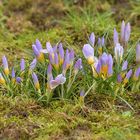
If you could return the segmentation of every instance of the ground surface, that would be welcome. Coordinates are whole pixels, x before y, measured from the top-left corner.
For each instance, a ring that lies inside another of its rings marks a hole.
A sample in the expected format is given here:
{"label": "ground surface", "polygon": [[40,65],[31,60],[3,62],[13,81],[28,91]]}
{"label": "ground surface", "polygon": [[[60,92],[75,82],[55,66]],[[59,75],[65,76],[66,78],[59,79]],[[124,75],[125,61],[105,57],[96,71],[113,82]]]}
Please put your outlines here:
{"label": "ground surface", "polygon": [[[44,44],[48,40],[54,43],[61,41],[66,45],[73,47],[76,51],[81,53],[82,46],[87,40],[89,34],[94,31],[96,35],[101,36],[107,33],[107,40],[112,39],[113,29],[114,27],[119,28],[122,20],[130,21],[132,26],[133,32],[131,36],[131,40],[136,42],[140,36],[140,1],[138,0],[132,1],[134,0],[110,0],[106,1],[98,0],[38,0],[35,2],[32,0],[0,0],[0,57],[4,54],[8,55],[10,60],[12,61],[22,57],[28,58],[31,51],[31,46],[37,37]],[[123,103],[119,101],[112,105],[112,104],[108,97],[101,95],[95,95],[89,100],[88,98],[86,104],[83,108],[78,104],[66,101],[53,101],[49,107],[43,106],[32,99],[27,99],[25,95],[20,95],[13,99],[13,98],[0,96],[0,139],[4,140],[6,139],[11,140],[26,140],[30,139],[43,140],[51,139],[56,140],[128,140],[140,140],[140,93],[131,94],[127,96],[128,100],[135,110],[133,111]]]}

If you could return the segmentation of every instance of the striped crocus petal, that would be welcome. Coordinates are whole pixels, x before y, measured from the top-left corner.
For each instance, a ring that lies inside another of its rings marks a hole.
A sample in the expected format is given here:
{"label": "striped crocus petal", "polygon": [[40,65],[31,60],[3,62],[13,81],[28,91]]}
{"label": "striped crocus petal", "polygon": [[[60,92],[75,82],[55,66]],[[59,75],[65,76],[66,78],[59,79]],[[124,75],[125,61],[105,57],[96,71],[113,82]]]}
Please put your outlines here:
{"label": "striped crocus petal", "polygon": [[5,84],[5,81],[1,73],[0,74],[0,84]]}
{"label": "striped crocus petal", "polygon": [[101,61],[99,59],[97,65],[95,68],[96,68],[96,71],[99,75],[101,72]]}
{"label": "striped crocus petal", "polygon": [[113,60],[112,55],[109,55],[108,58],[108,76],[111,76],[113,73]]}
{"label": "striped crocus petal", "polygon": [[137,44],[136,49],[136,62],[139,63],[140,63],[140,44]]}
{"label": "striped crocus petal", "polygon": [[57,70],[59,67],[59,61],[57,52],[55,52],[54,55],[55,67]]}
{"label": "striped crocus petal", "polygon": [[37,61],[36,57],[35,60],[34,58],[30,65],[29,69],[32,70],[36,67]]}
{"label": "striped crocus petal", "polygon": [[113,37],[114,41],[114,45],[116,45],[119,41],[118,33],[116,29],[114,27],[114,36]]}
{"label": "striped crocus petal", "polygon": [[124,41],[125,31],[125,23],[126,22],[122,21],[121,28],[121,40]]}
{"label": "striped crocus petal", "polygon": [[126,27],[125,28],[125,36],[124,41],[127,43],[128,42],[130,37],[131,29],[130,23],[127,23]]}
{"label": "striped crocus petal", "polygon": [[61,84],[61,85],[65,83],[66,81],[66,77],[62,75],[64,74],[59,74],[55,79],[50,81],[50,88],[53,89],[54,89]]}
{"label": "striped crocus petal", "polygon": [[132,69],[130,69],[126,75],[126,79],[130,79],[130,78],[132,74]]}
{"label": "striped crocus petal", "polygon": [[49,64],[47,70],[47,79],[49,83],[51,80],[53,80],[52,70],[52,66],[53,65]]}
{"label": "striped crocus petal", "polygon": [[64,61],[64,51],[62,43],[60,43],[58,47],[59,56],[60,62],[61,66],[62,65]]}
{"label": "striped crocus petal", "polygon": [[54,47],[53,45],[53,52],[57,52],[58,46],[59,45],[55,45]]}
{"label": "striped crocus petal", "polygon": [[74,72],[77,74],[78,71],[82,69],[82,59],[80,57],[76,62],[74,66]]}
{"label": "striped crocus petal", "polygon": [[134,74],[134,80],[138,80],[138,79],[140,75],[140,67],[138,68],[137,68]]}
{"label": "striped crocus petal", "polygon": [[32,48],[35,55],[37,58],[40,54],[40,53],[36,46],[37,45],[32,45]]}
{"label": "striped crocus petal", "polygon": [[37,38],[35,44],[38,50],[41,51],[42,49],[42,44],[41,43]]}
{"label": "striped crocus petal", "polygon": [[115,57],[115,58],[117,62],[122,60],[123,55],[124,51],[123,47],[118,43],[117,43],[114,49]]}
{"label": "striped crocus petal", "polygon": [[17,77],[16,80],[16,81],[19,85],[22,81],[21,77]]}
{"label": "striped crocus petal", "polygon": [[128,61],[127,60],[125,61],[124,62],[122,66],[122,71],[125,71],[127,69],[128,65]]}
{"label": "striped crocus petal", "polygon": [[25,61],[26,60],[22,59],[21,58],[20,67],[21,72],[25,70]]}
{"label": "striped crocus petal", "polygon": [[95,36],[93,32],[92,32],[89,38],[89,40],[92,46],[94,46],[95,42]]}
{"label": "striped crocus petal", "polygon": [[82,50],[83,53],[85,58],[89,61],[88,62],[90,65],[94,63],[94,48],[90,46],[92,45],[88,44],[85,44]]}
{"label": "striped crocus petal", "polygon": [[33,81],[36,89],[39,90],[40,88],[40,86],[37,75],[33,72],[32,75]]}
{"label": "striped crocus petal", "polygon": [[49,54],[54,54],[53,48],[52,47],[49,41],[48,43],[47,41],[46,46],[47,50]]}
{"label": "striped crocus petal", "polygon": [[6,57],[5,54],[2,58],[2,62],[4,70],[4,72],[7,76],[9,73],[8,62]]}
{"label": "striped crocus petal", "polygon": [[72,48],[69,53],[69,57],[71,63],[72,62],[74,61],[74,50]]}

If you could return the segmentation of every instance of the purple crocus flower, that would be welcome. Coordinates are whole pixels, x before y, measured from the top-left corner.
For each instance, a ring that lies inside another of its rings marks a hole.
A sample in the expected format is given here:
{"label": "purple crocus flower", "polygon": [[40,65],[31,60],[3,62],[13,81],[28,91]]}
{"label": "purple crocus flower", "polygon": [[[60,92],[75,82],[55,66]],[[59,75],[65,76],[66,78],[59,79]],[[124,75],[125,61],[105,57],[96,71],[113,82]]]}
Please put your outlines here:
{"label": "purple crocus flower", "polygon": [[71,64],[74,60],[74,50],[72,48],[69,53],[69,57]]}
{"label": "purple crocus flower", "polygon": [[15,71],[13,66],[12,70],[12,74],[11,72],[12,79],[15,79]]}
{"label": "purple crocus flower", "polygon": [[59,54],[60,64],[61,66],[63,64],[64,60],[64,50],[61,42],[58,47]]}
{"label": "purple crocus flower", "polygon": [[139,63],[140,63],[140,44],[137,44],[136,49],[136,62]]}
{"label": "purple crocus flower", "polygon": [[2,75],[2,73],[0,73],[0,84],[5,84],[5,81]]}
{"label": "purple crocus flower", "polygon": [[130,78],[132,74],[132,69],[130,69],[127,73],[125,78],[124,79],[123,83],[124,82],[125,85],[127,83]]}
{"label": "purple crocus flower", "polygon": [[81,71],[82,67],[82,59],[80,57],[76,62],[74,66],[74,71],[76,75],[80,69]]}
{"label": "purple crocus flower", "polygon": [[125,23],[126,22],[122,21],[121,28],[121,40],[123,41],[124,40],[125,32]]}
{"label": "purple crocus flower", "polygon": [[57,52],[58,46],[56,44],[53,48],[53,51],[54,53]]}
{"label": "purple crocus flower", "polygon": [[33,72],[32,75],[33,81],[36,89],[39,90],[40,88],[40,86],[37,75]]}
{"label": "purple crocus flower", "polygon": [[85,44],[82,50],[82,51],[84,55],[84,56],[87,60],[90,65],[94,63],[94,48],[90,46],[92,45],[88,44]]}
{"label": "purple crocus flower", "polygon": [[52,70],[52,66],[53,65],[49,64],[47,70],[47,78],[49,82],[52,80],[53,80]]}
{"label": "purple crocus flower", "polygon": [[36,46],[37,45],[32,45],[32,48],[35,55],[37,58],[40,54],[40,53]]}
{"label": "purple crocus flower", "polygon": [[35,44],[39,52],[40,51],[42,50],[42,46],[41,42],[37,39],[36,38],[36,43]]}
{"label": "purple crocus flower", "polygon": [[83,89],[80,93],[80,97],[84,97],[85,93],[85,91]]}
{"label": "purple crocus flower", "polygon": [[120,83],[122,82],[122,78],[121,74],[118,74],[117,78],[117,82]]}
{"label": "purple crocus flower", "polygon": [[127,69],[128,65],[128,61],[127,60],[125,61],[124,62],[122,66],[122,71],[125,71]]}
{"label": "purple crocus flower", "polygon": [[111,76],[113,73],[113,60],[112,55],[109,55],[108,58],[108,76]]}
{"label": "purple crocus flower", "polygon": [[59,67],[59,63],[57,51],[56,53],[55,51],[54,56],[55,65],[54,65],[57,70]]}
{"label": "purple crocus flower", "polygon": [[114,40],[114,44],[115,46],[118,42],[119,44],[119,39],[117,30],[114,28],[114,34],[113,38]]}
{"label": "purple crocus flower", "polygon": [[101,62],[102,61],[98,60],[97,65],[95,68],[96,68],[96,71],[99,75],[101,72]]}
{"label": "purple crocus flower", "polygon": [[125,25],[125,32],[124,41],[127,43],[129,41],[131,30],[130,23],[127,23],[126,27]]}
{"label": "purple crocus flower", "polygon": [[21,72],[23,72],[25,69],[25,61],[26,60],[22,59],[21,58],[20,67]]}
{"label": "purple crocus flower", "polygon": [[137,69],[134,74],[134,80],[137,81],[140,75],[140,67],[138,68]]}
{"label": "purple crocus flower", "polygon": [[91,33],[90,38],[89,36],[89,40],[92,46],[94,46],[95,42],[95,37],[94,33]]}
{"label": "purple crocus flower", "polygon": [[65,83],[66,82],[66,78],[62,75],[64,74],[59,74],[55,79],[50,81],[50,88],[53,89],[54,89],[61,84],[61,85]]}
{"label": "purple crocus flower", "polygon": [[115,58],[117,62],[121,62],[123,56],[124,50],[122,46],[118,43],[117,43],[114,49],[115,57]]}
{"label": "purple crocus flower", "polygon": [[46,46],[47,50],[49,54],[53,55],[54,53],[53,49],[49,41],[48,43],[47,41]]}
{"label": "purple crocus flower", "polygon": [[105,46],[105,40],[103,36],[101,40],[101,45],[104,46]]}
{"label": "purple crocus flower", "polygon": [[4,70],[5,75],[8,75],[9,73],[8,62],[6,57],[5,54],[2,58],[2,62]]}
{"label": "purple crocus flower", "polygon": [[22,81],[21,77],[17,77],[16,80],[16,81],[19,85]]}
{"label": "purple crocus flower", "polygon": [[37,59],[36,58],[34,59],[33,60],[30,65],[29,70],[31,70],[31,71],[35,68],[37,63]]}

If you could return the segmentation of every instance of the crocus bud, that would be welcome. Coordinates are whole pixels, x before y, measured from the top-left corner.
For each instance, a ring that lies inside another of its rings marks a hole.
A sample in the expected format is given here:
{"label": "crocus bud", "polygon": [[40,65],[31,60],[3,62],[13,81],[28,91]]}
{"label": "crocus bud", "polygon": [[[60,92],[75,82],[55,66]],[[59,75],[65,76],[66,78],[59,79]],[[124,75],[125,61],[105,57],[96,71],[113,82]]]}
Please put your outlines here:
{"label": "crocus bud", "polygon": [[121,28],[121,41],[124,41],[125,31],[125,23],[126,22],[122,21]]}
{"label": "crocus bud", "polygon": [[125,28],[125,34],[124,41],[127,43],[129,41],[131,30],[130,23],[127,23],[126,27]]}
{"label": "crocus bud", "polygon": [[30,65],[29,70],[32,71],[36,66],[37,62],[36,58],[34,59],[33,60]]}
{"label": "crocus bud", "polygon": [[1,73],[0,74],[0,84],[3,84],[1,85],[5,84],[5,81]]}
{"label": "crocus bud", "polygon": [[89,40],[92,46],[94,46],[95,42],[95,37],[94,33],[91,33],[90,38],[89,36]]}
{"label": "crocus bud", "polygon": [[92,65],[94,62],[94,48],[92,48],[90,44],[85,44],[82,50],[83,53],[85,58],[87,59],[88,63],[88,64]]}
{"label": "crocus bud", "polygon": [[59,55],[59,61],[60,65],[62,65],[64,61],[64,50],[61,42],[58,47]]}
{"label": "crocus bud", "polygon": [[8,62],[6,56],[3,56],[2,58],[2,62],[4,70],[5,75],[9,75],[9,73]]}
{"label": "crocus bud", "polygon": [[101,45],[104,46],[105,46],[105,38],[103,36],[101,40]]}
{"label": "crocus bud", "polygon": [[75,50],[71,49],[69,55],[70,62],[73,63],[74,59],[74,51]]}
{"label": "crocus bud", "polygon": [[80,57],[76,62],[74,66],[74,71],[76,75],[80,69],[81,71],[82,67],[82,59]]}
{"label": "crocus bud", "polygon": [[56,51],[54,54],[54,59],[55,63],[54,66],[57,71],[59,68],[59,61],[58,63],[59,59],[58,61],[58,55]]}
{"label": "crocus bud", "polygon": [[128,61],[127,60],[125,61],[124,62],[122,66],[122,71],[125,71],[127,69],[128,65]]}
{"label": "crocus bud", "polygon": [[121,62],[122,60],[123,55],[124,51],[123,47],[118,43],[117,43],[114,49],[115,57],[115,58],[117,62]]}
{"label": "crocus bud", "polygon": [[22,81],[21,77],[17,77],[16,80],[16,81],[19,85]]}
{"label": "crocus bud", "polygon": [[136,47],[136,62],[139,63],[140,63],[140,45],[139,43]]}
{"label": "crocus bud", "polygon": [[127,73],[125,78],[124,79],[123,83],[124,82],[125,85],[127,83],[130,78],[132,74],[132,69],[130,69]]}
{"label": "crocus bud", "polygon": [[114,37],[113,35],[114,42],[115,47],[118,42],[119,44],[119,40],[118,33],[114,27]]}
{"label": "crocus bud", "polygon": [[12,79],[12,82],[15,82],[15,71],[13,66],[11,75]]}
{"label": "crocus bud", "polygon": [[39,90],[40,88],[40,86],[37,75],[34,73],[33,72],[32,76],[34,84],[36,89]]}
{"label": "crocus bud", "polygon": [[112,55],[109,55],[108,58],[108,76],[111,76],[113,73],[113,60]]}
{"label": "crocus bud", "polygon": [[20,67],[21,72],[23,72],[25,69],[25,61],[26,60],[22,59],[21,58]]}
{"label": "crocus bud", "polygon": [[117,77],[117,82],[120,83],[122,82],[122,78],[121,74],[118,74]]}
{"label": "crocus bud", "polygon": [[37,39],[36,38],[36,43],[35,44],[38,50],[41,51],[42,50],[42,46],[41,42]]}
{"label": "crocus bud", "polygon": [[136,82],[139,78],[140,74],[140,67],[138,68],[137,68],[134,74],[133,78]]}

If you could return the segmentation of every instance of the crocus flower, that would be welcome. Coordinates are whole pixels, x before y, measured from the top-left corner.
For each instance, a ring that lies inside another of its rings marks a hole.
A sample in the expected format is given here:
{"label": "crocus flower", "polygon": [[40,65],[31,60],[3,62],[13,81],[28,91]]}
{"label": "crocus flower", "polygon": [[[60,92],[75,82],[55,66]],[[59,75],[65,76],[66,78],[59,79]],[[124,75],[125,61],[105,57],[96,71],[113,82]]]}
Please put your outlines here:
{"label": "crocus flower", "polygon": [[130,78],[132,74],[132,69],[130,69],[127,73],[125,78],[124,79],[123,83],[124,82],[125,85],[127,83]]}
{"label": "crocus flower", "polygon": [[92,46],[94,46],[95,42],[95,37],[94,33],[91,33],[90,38],[89,36],[89,40]]}
{"label": "crocus flower", "polygon": [[2,58],[2,62],[4,70],[5,75],[9,75],[9,73],[8,62],[6,56],[3,56]]}
{"label": "crocus flower", "polygon": [[19,85],[22,81],[21,77],[17,77],[16,80],[16,81]]}
{"label": "crocus flower", "polygon": [[94,63],[94,48],[90,46],[92,45],[88,44],[85,44],[82,50],[83,53],[85,58],[87,59],[88,63],[89,65],[90,63],[90,65]]}
{"label": "crocus flower", "polygon": [[85,91],[83,89],[80,93],[80,97],[84,97],[85,93]]}
{"label": "crocus flower", "polygon": [[101,62],[102,61],[98,60],[97,65],[95,68],[96,68],[96,72],[97,72],[99,76],[101,72]]}
{"label": "crocus flower", "polygon": [[58,47],[59,55],[59,61],[60,65],[62,65],[64,61],[64,50],[61,42]]}
{"label": "crocus flower", "polygon": [[25,69],[25,61],[26,60],[22,59],[21,58],[20,67],[21,72],[23,72]]}
{"label": "crocus flower", "polygon": [[112,55],[109,55],[108,58],[108,76],[111,76],[113,73],[113,60]]}
{"label": "crocus flower", "polygon": [[50,81],[50,88],[53,89],[54,89],[61,84],[61,85],[65,83],[66,82],[66,78],[62,75],[64,74],[59,74],[55,79]]}
{"label": "crocus flower", "polygon": [[127,69],[128,65],[128,61],[127,60],[125,61],[124,62],[122,66],[122,71],[125,71]]}
{"label": "crocus flower", "polygon": [[37,45],[32,45],[33,51],[37,59],[41,62],[45,61],[44,60],[44,54],[39,51],[36,46]]}
{"label": "crocus flower", "polygon": [[42,49],[42,44],[41,43],[37,38],[35,44],[38,50],[41,51]]}
{"label": "crocus flower", "polygon": [[118,42],[119,44],[119,39],[117,30],[114,28],[114,37],[113,35],[114,43],[115,47]]}
{"label": "crocus flower", "polygon": [[52,70],[52,66],[53,65],[49,64],[47,70],[47,80],[49,81],[53,80]]}
{"label": "crocus flower", "polygon": [[125,32],[125,23],[126,22],[122,21],[121,28],[121,40],[123,41],[124,40]]}
{"label": "crocus flower", "polygon": [[80,69],[81,71],[82,67],[82,59],[80,57],[76,62],[74,66],[74,71],[76,75]]}
{"label": "crocus flower", "polygon": [[1,73],[0,74],[0,84],[5,84],[5,81]]}
{"label": "crocus flower", "polygon": [[117,43],[114,49],[115,57],[115,58],[117,62],[121,62],[122,60],[123,55],[124,51],[123,47],[118,43]]}
{"label": "crocus flower", "polygon": [[52,56],[54,60],[54,52],[52,47],[49,41],[48,43],[47,41],[46,46],[47,50],[50,55],[52,55]]}
{"label": "crocus flower", "polygon": [[32,71],[36,66],[37,62],[36,58],[34,59],[33,60],[30,65],[29,70]]}
{"label": "crocus flower", "polygon": [[140,74],[140,67],[138,68],[137,68],[134,74],[133,78],[136,82],[139,78]]}
{"label": "crocus flower", "polygon": [[69,53],[70,64],[71,63],[74,61],[74,50],[72,48]]}
{"label": "crocus flower", "polygon": [[131,30],[130,23],[127,23],[126,27],[125,25],[125,32],[124,41],[127,43],[129,41]]}
{"label": "crocus flower", "polygon": [[57,52],[55,52],[54,55],[54,59],[55,63],[54,66],[57,71],[59,67],[59,61]]}
{"label": "crocus flower", "polygon": [[15,82],[15,71],[13,66],[11,75],[12,77],[12,82]]}
{"label": "crocus flower", "polygon": [[120,83],[122,82],[122,77],[119,73],[117,76],[117,82]]}
{"label": "crocus flower", "polygon": [[33,81],[36,89],[39,90],[40,88],[40,86],[37,75],[33,72],[32,75]]}
{"label": "crocus flower", "polygon": [[140,45],[139,43],[136,47],[136,62],[139,63],[140,63]]}
{"label": "crocus flower", "polygon": [[105,46],[105,40],[103,36],[101,40],[101,45],[104,46]]}

